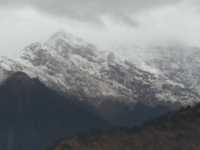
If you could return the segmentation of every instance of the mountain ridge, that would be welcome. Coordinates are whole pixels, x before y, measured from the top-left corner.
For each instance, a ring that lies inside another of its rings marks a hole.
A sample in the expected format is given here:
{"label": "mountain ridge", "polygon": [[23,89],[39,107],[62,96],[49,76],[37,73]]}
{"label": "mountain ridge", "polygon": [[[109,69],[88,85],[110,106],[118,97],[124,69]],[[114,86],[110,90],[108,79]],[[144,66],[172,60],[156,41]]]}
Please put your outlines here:
{"label": "mountain ridge", "polygon": [[[125,60],[120,60],[114,53],[110,52],[99,51],[95,46],[80,39],[76,40],[77,38],[70,34],[61,32],[58,32],[43,44],[39,43],[35,43],[28,46],[21,52],[21,56],[19,58],[15,59],[2,58],[0,64],[0,71],[2,80],[6,78],[7,74],[10,72],[22,71],[33,77],[37,77],[49,87],[62,91],[65,93],[73,93],[80,96],[80,98],[85,97],[93,99],[96,97],[113,97],[117,100],[121,99],[125,103],[136,103],[140,99],[139,97],[149,94],[144,100],[148,103],[152,100],[152,103],[159,101],[166,101],[177,102],[184,105],[192,104],[199,101],[199,97],[189,91],[179,83],[169,80],[163,79],[152,73],[139,68],[130,62]],[[173,91],[168,88],[162,88],[169,86],[173,88]],[[92,101],[89,103],[94,103],[95,106],[97,103]],[[184,94],[180,89],[184,89]],[[177,92],[173,93],[175,89]]]}

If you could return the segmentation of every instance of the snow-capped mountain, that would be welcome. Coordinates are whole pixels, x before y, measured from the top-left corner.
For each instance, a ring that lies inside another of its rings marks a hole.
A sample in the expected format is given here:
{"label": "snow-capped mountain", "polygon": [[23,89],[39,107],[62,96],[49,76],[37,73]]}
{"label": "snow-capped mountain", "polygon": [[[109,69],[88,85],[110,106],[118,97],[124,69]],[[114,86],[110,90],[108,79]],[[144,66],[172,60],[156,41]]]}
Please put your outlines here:
{"label": "snow-capped mountain", "polygon": [[91,100],[91,103],[96,105],[102,102],[97,98],[110,97],[117,101],[121,101],[125,103],[136,103],[139,101],[148,104],[164,102],[176,102],[184,104],[190,104],[194,102],[198,102],[200,99],[198,94],[188,88],[181,82],[177,82],[168,77],[167,79],[163,76],[146,71],[137,67],[128,61],[124,60],[120,60],[113,52],[100,51],[93,45],[79,38],[77,38],[70,34],[62,32],[58,32],[51,37],[50,39],[43,43],[34,43],[28,46],[23,50],[21,52],[20,57],[13,59],[3,57],[0,62],[1,71],[0,72],[1,81],[3,81],[11,72],[22,71],[26,73],[30,76],[39,78],[44,83],[48,86],[55,89],[69,94],[78,95],[82,99]]}

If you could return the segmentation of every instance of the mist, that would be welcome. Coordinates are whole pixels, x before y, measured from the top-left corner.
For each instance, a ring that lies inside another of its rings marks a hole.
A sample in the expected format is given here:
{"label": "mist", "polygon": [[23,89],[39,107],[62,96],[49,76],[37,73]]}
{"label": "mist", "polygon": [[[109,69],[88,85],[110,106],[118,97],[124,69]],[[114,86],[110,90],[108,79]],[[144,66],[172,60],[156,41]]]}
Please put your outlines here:
{"label": "mist", "polygon": [[[0,39],[2,39],[0,46],[0,55],[14,56],[23,48],[33,42],[37,41],[42,42],[46,40],[55,32],[60,30],[64,30],[82,38],[89,42],[94,43],[99,49],[108,50],[119,48],[126,48],[134,52],[134,46],[145,47],[163,45],[167,45],[173,43],[182,43],[185,45],[200,46],[200,33],[198,32],[200,27],[200,11],[196,0],[188,1],[190,0],[172,0],[161,3],[159,0],[153,0],[147,4],[143,1],[127,1],[122,4],[122,2],[107,1],[96,1],[92,2],[88,0],[89,6],[78,1],[62,1],[59,3],[56,2],[56,7],[52,11],[53,2],[46,1],[42,2],[36,1],[0,1],[0,18],[1,16],[0,25]],[[73,13],[77,10],[79,10],[79,14]],[[45,4],[48,4],[45,8]],[[73,6],[72,8],[68,6]]]}

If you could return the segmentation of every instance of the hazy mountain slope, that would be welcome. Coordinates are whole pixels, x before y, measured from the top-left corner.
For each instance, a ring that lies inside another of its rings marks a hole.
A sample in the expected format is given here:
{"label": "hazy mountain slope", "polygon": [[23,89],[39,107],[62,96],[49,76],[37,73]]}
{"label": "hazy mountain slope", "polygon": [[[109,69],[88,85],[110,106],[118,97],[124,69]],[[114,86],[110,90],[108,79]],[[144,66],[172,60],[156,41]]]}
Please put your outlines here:
{"label": "hazy mountain slope", "polygon": [[175,150],[179,149],[184,150],[196,150],[200,149],[200,145],[199,141],[200,137],[200,128],[199,130],[200,122],[200,104],[192,108],[185,108],[174,114],[170,114],[163,117],[146,125],[142,128],[138,129],[120,130],[115,132],[105,133],[95,135],[91,136],[87,135],[88,136],[78,136],[70,138],[67,138],[59,143],[53,148],[48,148],[51,150],[123,150]]}
{"label": "hazy mountain slope", "polygon": [[5,81],[0,85],[0,143],[0,149],[9,150],[37,150],[42,150],[50,143],[64,136],[82,132],[87,132],[96,128],[105,128],[109,125],[102,119],[87,105],[79,101],[76,97],[70,96],[65,96],[47,87],[43,84],[37,79],[32,79],[28,76],[21,72],[17,72],[12,75]]}
{"label": "hazy mountain slope", "polygon": [[200,68],[199,62],[200,58],[200,49],[195,47],[175,45],[176,46],[174,46],[155,48],[157,55],[146,62],[153,67],[158,69],[164,76],[173,81],[182,84],[189,89],[190,89],[195,92],[200,93],[200,76],[199,72]]}
{"label": "hazy mountain slope", "polygon": [[131,61],[132,63],[137,64],[138,67],[150,72],[154,73],[152,74],[157,74],[157,77],[162,81],[174,83],[181,86],[198,95],[200,95],[200,73],[199,75],[200,65],[199,61],[200,59],[200,49],[199,47],[195,47],[189,46],[183,43],[176,43],[172,44],[158,46],[146,47],[138,47],[126,48],[125,50],[122,48],[117,51],[123,56]]}

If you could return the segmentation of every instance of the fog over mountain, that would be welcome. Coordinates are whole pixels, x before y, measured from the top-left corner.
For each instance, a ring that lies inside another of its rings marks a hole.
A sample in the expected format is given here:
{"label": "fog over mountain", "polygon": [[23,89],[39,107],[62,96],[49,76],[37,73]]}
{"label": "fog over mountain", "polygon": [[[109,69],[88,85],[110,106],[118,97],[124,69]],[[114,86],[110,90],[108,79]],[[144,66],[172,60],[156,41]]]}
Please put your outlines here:
{"label": "fog over mountain", "polygon": [[169,0],[165,1],[153,0],[146,1],[140,0],[112,1],[114,0],[104,1],[97,0],[93,1],[88,0],[83,2],[78,0],[56,1],[43,0],[45,1],[30,0],[26,1],[22,0],[16,0],[12,1],[6,0],[0,0],[0,30],[1,34],[0,37],[3,41],[0,46],[1,51],[0,52],[1,55],[8,55],[15,56],[20,49],[34,41],[43,41],[49,37],[53,33],[61,29],[71,32],[104,49],[113,49],[113,47],[129,47],[134,54],[136,49],[132,45],[149,47],[150,44],[156,46],[165,44],[166,45],[176,42],[181,42],[187,45],[199,46],[200,45],[199,41],[200,35],[198,31],[200,27],[198,1],[196,0]]}
{"label": "fog over mountain", "polygon": [[[145,55],[141,62],[138,62],[125,55],[120,57],[120,48],[118,53],[100,50],[94,45],[69,33],[63,32],[57,32],[44,42],[38,42],[30,44],[20,51],[19,56],[14,58],[4,57],[0,57],[0,102],[1,106],[0,119],[2,123],[0,127],[2,131],[0,146],[5,149],[42,149],[49,146],[62,137],[83,133],[87,134],[94,131],[94,129],[100,130],[124,127],[141,127],[146,122],[148,122],[168,113],[173,113],[181,107],[192,106],[200,102],[199,58],[200,58],[199,48],[195,47],[175,45],[149,48]],[[150,52],[154,53],[152,56]]]}
{"label": "fog over mountain", "polygon": [[[143,149],[147,150],[156,148],[160,150],[163,146],[168,150],[169,145],[176,149],[183,147],[187,150],[198,143],[199,131],[197,127],[199,123],[200,83],[200,4],[198,0],[58,0],[0,0],[0,106],[0,149],[7,150],[42,150],[46,148],[64,150],[73,149],[77,150],[90,148],[94,150],[107,149],[125,149],[127,145],[127,150]],[[87,138],[88,134],[94,133],[102,131],[106,134]],[[190,138],[188,147],[184,147],[186,137]],[[131,127],[131,133],[127,137],[127,132],[118,132],[126,130]],[[117,131],[117,136],[110,134],[110,131]],[[175,142],[168,141],[168,136],[172,137]],[[78,134],[84,134],[83,139],[79,138]],[[62,139],[69,136],[76,137],[71,140],[70,138]],[[150,126],[145,126],[149,122],[153,122]],[[119,145],[113,147],[113,141]],[[160,122],[160,117],[167,121]],[[160,138],[157,145],[157,134]],[[104,139],[104,135],[112,140]],[[148,149],[142,145],[150,145]],[[91,138],[94,143],[89,144]],[[134,133],[139,128],[138,134]],[[122,138],[117,137],[122,133]],[[190,123],[190,119],[195,122]],[[197,135],[193,135],[197,130]],[[60,143],[57,148],[56,143]]]}

